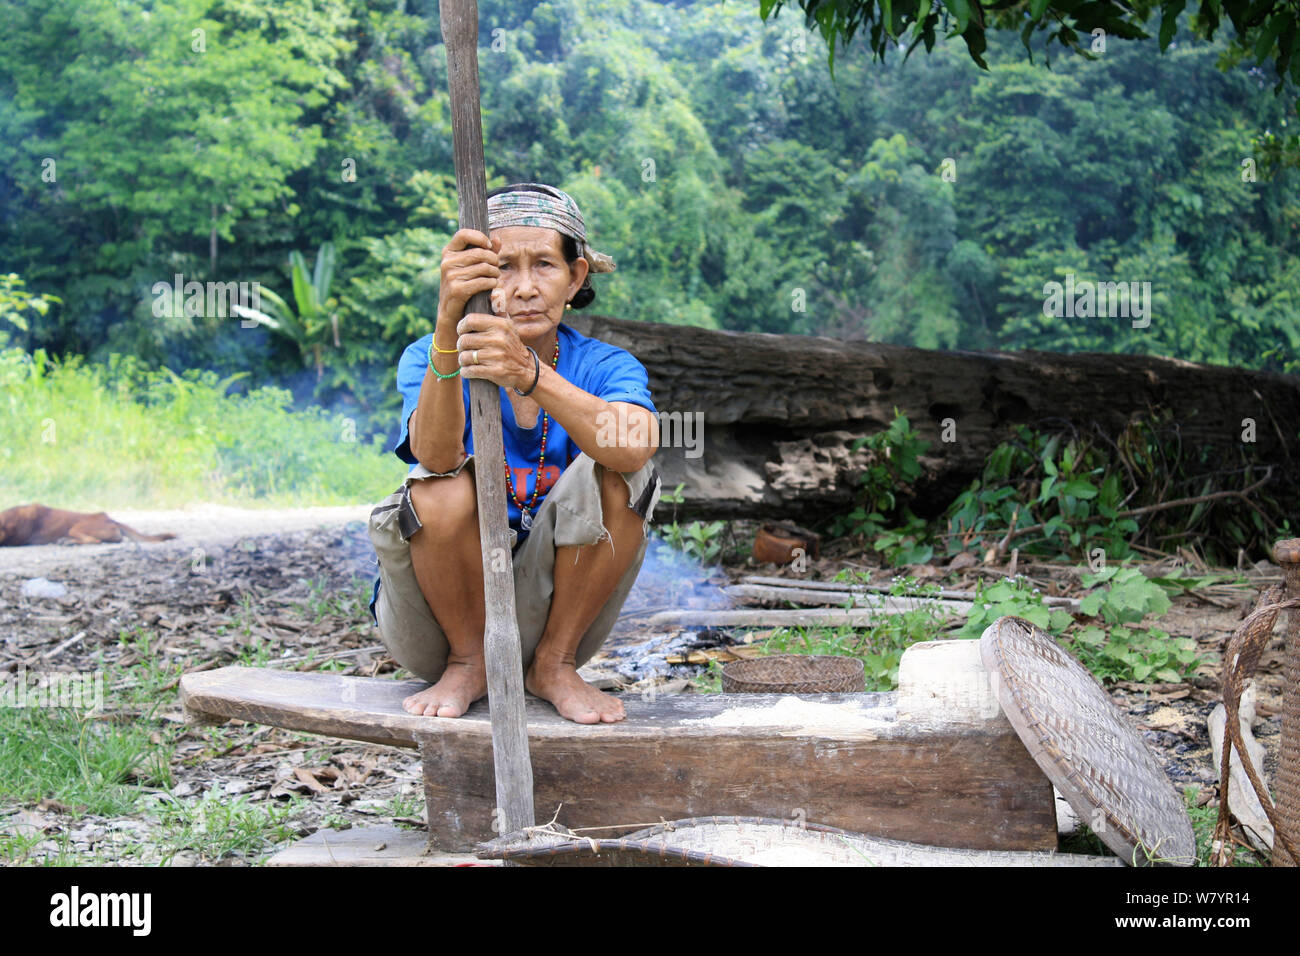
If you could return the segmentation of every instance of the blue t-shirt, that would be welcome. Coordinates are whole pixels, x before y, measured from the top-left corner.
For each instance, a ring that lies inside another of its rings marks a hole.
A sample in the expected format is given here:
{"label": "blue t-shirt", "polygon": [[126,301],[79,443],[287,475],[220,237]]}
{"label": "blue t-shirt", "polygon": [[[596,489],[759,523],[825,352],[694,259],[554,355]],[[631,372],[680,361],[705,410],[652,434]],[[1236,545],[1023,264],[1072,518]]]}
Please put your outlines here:
{"label": "blue t-shirt", "polygon": [[[569,383],[605,401],[634,403],[658,415],[651,398],[645,367],[626,350],[583,335],[563,323],[557,327],[560,354],[556,371]],[[534,428],[519,428],[504,386],[498,389],[503,423],[503,444],[516,496],[528,505],[538,481],[537,468],[541,451],[542,415],[539,411]],[[432,332],[409,344],[399,360],[396,385],[403,398],[401,432],[393,453],[413,467],[417,462],[409,447],[409,418],[416,408],[428,365],[428,355]],[[541,488],[530,510],[534,516],[561,473],[582,451],[557,421],[548,416],[546,456]],[[474,452],[469,394],[470,380],[462,378],[462,391],[465,413],[464,447],[467,454]],[[528,535],[520,526],[521,513],[506,487],[509,526],[518,532],[516,546]],[[538,356],[545,363],[551,356]]]}

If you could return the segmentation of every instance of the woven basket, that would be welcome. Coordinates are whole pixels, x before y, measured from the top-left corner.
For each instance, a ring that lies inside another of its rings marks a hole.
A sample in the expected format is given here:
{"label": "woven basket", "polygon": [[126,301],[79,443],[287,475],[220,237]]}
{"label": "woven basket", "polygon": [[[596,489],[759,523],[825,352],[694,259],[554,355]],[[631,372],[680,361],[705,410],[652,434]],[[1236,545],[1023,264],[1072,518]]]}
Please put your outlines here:
{"label": "woven basket", "polygon": [[1001,707],[1031,756],[1076,813],[1112,851],[1134,866],[1152,863],[1190,866],[1196,862],[1196,839],[1182,799],[1147,744],[1119,710],[1097,679],[1045,632],[1027,620],[1005,615],[986,628],[980,640],[981,657]]}
{"label": "woven basket", "polygon": [[774,655],[731,661],[724,665],[722,672],[722,689],[724,693],[857,693],[865,690],[864,664],[860,659],[833,655]]}

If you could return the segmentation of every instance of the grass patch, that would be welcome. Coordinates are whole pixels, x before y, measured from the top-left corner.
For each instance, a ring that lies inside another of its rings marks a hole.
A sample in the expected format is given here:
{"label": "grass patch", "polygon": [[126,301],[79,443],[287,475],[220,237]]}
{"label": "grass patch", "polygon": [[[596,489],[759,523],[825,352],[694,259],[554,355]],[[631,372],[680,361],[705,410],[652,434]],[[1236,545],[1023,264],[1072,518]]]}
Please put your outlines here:
{"label": "grass patch", "polygon": [[1065,853],[1098,856],[1115,856],[1114,852],[1104,844],[1100,837],[1085,824],[1081,824],[1080,829],[1059,840],[1058,852]]}
{"label": "grass patch", "polygon": [[30,805],[48,797],[70,806],[75,814],[126,815],[135,812],[144,787],[170,786],[171,741],[165,733],[152,730],[146,721],[120,723],[59,708],[0,708],[0,800]]}
{"label": "grass patch", "polygon": [[390,817],[397,818],[416,818],[422,815],[424,808],[424,799],[419,791],[413,792],[402,791],[395,794],[384,806],[383,813]]}
{"label": "grass patch", "polygon": [[314,623],[319,623],[324,620],[357,622],[349,626],[351,630],[364,631],[370,627],[370,614],[369,607],[373,586],[373,578],[353,577],[346,586],[337,586],[329,579],[322,576],[308,582],[309,593],[306,599],[296,606],[298,611]]}
{"label": "grass patch", "polygon": [[[351,419],[312,407],[295,412],[290,391],[268,386],[230,394],[244,372],[221,380],[211,371],[146,370],[132,357],[113,356],[107,365],[85,365],[79,356],[57,362],[43,353],[9,349],[0,354],[0,501],[57,501],[61,507],[92,510],[116,507],[176,507],[197,500],[241,506],[338,505],[369,502],[401,481],[404,466],[384,450],[381,434],[364,441]],[[71,456],[81,467],[67,468]]]}
{"label": "grass patch", "polygon": [[[138,625],[119,631],[118,644],[135,655],[136,662],[125,667],[115,666],[109,669],[105,679],[106,691],[112,685],[117,707],[138,712],[142,718],[151,720],[158,707],[175,701],[175,683],[184,672],[187,663],[181,658],[170,659],[167,655],[155,652],[159,638],[158,634]],[[95,656],[102,663],[102,652]]]}
{"label": "grass patch", "polygon": [[[1211,852],[1218,812],[1217,806],[1197,806],[1201,789],[1192,785],[1184,788],[1183,794],[1186,808],[1193,827],[1196,842],[1197,866],[1208,866]],[[1235,850],[1232,863],[1233,867],[1242,866],[1262,866],[1265,862],[1261,855],[1249,848],[1238,846]]]}
{"label": "grass patch", "polygon": [[182,850],[194,852],[202,863],[213,863],[233,855],[244,857],[259,864],[274,848],[298,835],[299,827],[294,818],[307,802],[295,795],[283,801],[271,800],[254,803],[242,795],[231,797],[215,789],[210,789],[194,800],[157,802],[156,811],[161,827],[160,849],[163,863],[168,863]]}
{"label": "grass patch", "polygon": [[[74,819],[83,815],[126,816],[139,811],[141,797],[155,789],[170,789],[174,784],[171,763],[179,727],[154,720],[158,707],[175,698],[170,685],[182,672],[182,664],[153,653],[157,635],[138,627],[120,631],[119,644],[140,659],[128,667],[105,667],[100,653],[95,673],[102,682],[102,706],[92,711],[89,687],[83,699],[84,708],[46,706],[0,707],[0,803],[30,805],[48,798],[68,806]],[[35,842],[12,836],[0,848],[5,859],[22,854]]]}
{"label": "grass patch", "polygon": [[65,820],[97,817],[149,819],[154,832],[145,844],[133,832],[111,830],[89,850],[76,846],[66,829],[47,834],[20,832],[0,834],[0,861],[7,864],[100,865],[124,861],[167,864],[181,850],[192,851],[205,863],[235,854],[256,862],[277,843],[291,838],[299,828],[289,820],[302,806],[300,798],[256,804],[215,791],[187,801],[172,796],[175,743],[186,732],[209,739],[208,753],[189,756],[187,764],[199,763],[229,743],[223,728],[185,728],[155,719],[159,709],[176,703],[174,682],[185,666],[160,654],[158,633],[138,626],[120,631],[118,641],[123,653],[137,659],[126,666],[105,666],[102,653],[96,657],[103,684],[103,707],[94,712],[62,707],[0,707],[0,802],[7,806],[32,806],[47,798],[67,806]]}

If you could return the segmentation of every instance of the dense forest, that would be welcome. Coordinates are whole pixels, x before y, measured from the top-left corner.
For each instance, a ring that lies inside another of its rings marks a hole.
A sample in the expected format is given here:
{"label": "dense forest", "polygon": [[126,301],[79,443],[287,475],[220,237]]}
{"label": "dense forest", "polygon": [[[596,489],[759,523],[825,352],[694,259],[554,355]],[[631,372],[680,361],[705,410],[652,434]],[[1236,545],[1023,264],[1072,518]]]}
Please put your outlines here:
{"label": "dense forest", "polygon": [[[617,259],[618,271],[596,281],[595,313],[685,326],[827,335],[947,349],[1036,349],[1143,353],[1289,372],[1300,369],[1300,170],[1269,167],[1258,150],[1261,138],[1295,125],[1293,88],[1275,96],[1271,72],[1245,64],[1219,69],[1225,46],[1179,32],[1163,55],[1155,41],[1107,40],[1091,59],[1072,53],[1029,59],[1018,35],[990,32],[983,71],[957,37],[906,59],[850,46],[837,52],[832,78],[824,42],[795,9],[763,22],[756,3],[565,0],[543,3],[480,0],[480,61],[489,187],[521,179],[555,183],[579,199],[595,246]],[[279,381],[304,399],[352,411],[368,430],[392,428],[398,405],[392,379],[399,350],[431,327],[441,250],[456,224],[445,66],[435,0],[328,0],[295,6],[250,0],[163,0],[138,6],[109,0],[0,0],[0,312],[0,345],[98,361],[129,353],[149,365],[251,373],[238,387]],[[253,324],[183,293],[187,282],[258,283],[279,326]],[[1053,308],[1054,283],[1067,290],[1117,282],[1092,308]]]}

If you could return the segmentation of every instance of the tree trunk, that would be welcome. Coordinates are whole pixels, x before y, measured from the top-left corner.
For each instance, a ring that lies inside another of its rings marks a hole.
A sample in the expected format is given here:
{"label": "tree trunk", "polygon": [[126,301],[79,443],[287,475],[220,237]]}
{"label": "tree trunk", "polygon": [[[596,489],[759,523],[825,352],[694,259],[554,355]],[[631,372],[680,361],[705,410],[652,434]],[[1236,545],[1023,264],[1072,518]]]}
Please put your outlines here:
{"label": "tree trunk", "polygon": [[[854,438],[887,428],[896,406],[931,445],[914,509],[928,517],[940,512],[981,470],[989,453],[1020,423],[1039,428],[1097,428],[1114,440],[1133,417],[1171,408],[1186,451],[1211,445],[1226,466],[1252,447],[1257,461],[1276,466],[1267,491],[1280,501],[1300,501],[1296,467],[1300,454],[1300,377],[1199,364],[1163,357],[1086,353],[936,351],[820,337],[707,330],[570,313],[564,321],[581,333],[628,350],[646,367],[655,404],[661,415],[702,416],[703,435],[681,429],[669,418],[656,459],[667,492],[684,482],[684,502],[676,506],[677,519],[783,518],[810,521],[844,511],[853,503],[853,478],[864,462],[865,450],[850,458],[848,447]],[[671,520],[673,505],[659,505],[661,519]]]}

